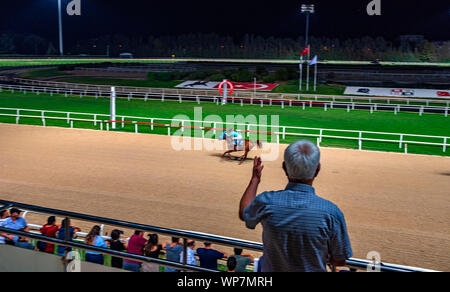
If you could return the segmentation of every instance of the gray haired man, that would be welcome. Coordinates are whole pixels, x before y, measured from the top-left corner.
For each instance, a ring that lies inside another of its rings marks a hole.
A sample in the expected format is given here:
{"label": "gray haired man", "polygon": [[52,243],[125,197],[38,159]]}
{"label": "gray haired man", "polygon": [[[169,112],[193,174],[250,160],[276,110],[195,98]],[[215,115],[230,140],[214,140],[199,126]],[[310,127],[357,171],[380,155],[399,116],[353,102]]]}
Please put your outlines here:
{"label": "gray haired man", "polygon": [[241,200],[239,213],[240,219],[246,223],[247,228],[254,229],[258,223],[262,223],[264,252],[261,270],[263,272],[327,272],[326,265],[328,261],[334,266],[343,266],[352,255],[352,251],[344,216],[337,206],[330,202],[317,196],[312,185],[320,170],[320,151],[315,144],[307,140],[299,140],[290,145],[285,151],[283,167],[289,182],[285,190],[265,192],[257,196],[257,190],[264,167],[259,157],[255,158],[252,179]]}

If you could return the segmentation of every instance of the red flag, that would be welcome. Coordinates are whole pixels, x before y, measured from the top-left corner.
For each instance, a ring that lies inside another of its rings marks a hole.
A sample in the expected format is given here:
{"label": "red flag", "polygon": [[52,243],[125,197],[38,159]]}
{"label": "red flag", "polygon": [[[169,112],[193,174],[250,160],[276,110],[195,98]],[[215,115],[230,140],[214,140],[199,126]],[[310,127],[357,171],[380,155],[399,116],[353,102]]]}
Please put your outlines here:
{"label": "red flag", "polygon": [[304,50],[302,51],[301,56],[304,56],[309,54],[310,50],[310,45],[308,45],[308,47]]}

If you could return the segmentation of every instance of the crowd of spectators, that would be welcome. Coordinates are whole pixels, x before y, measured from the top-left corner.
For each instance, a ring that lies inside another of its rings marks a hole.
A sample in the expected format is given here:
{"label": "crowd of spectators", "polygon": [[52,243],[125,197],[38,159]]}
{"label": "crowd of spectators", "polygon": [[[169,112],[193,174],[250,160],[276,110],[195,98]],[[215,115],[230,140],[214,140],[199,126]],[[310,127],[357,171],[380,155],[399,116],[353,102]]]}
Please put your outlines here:
{"label": "crowd of spectators", "polygon": [[[257,195],[257,190],[261,180],[264,167],[260,158],[255,158],[250,182],[241,199],[239,209],[239,216],[249,229],[253,229],[260,223],[263,227],[263,235],[264,255],[259,259],[258,271],[267,272],[278,272],[282,271],[293,272],[327,272],[327,262],[336,267],[345,265],[346,260],[352,256],[352,250],[343,213],[336,205],[316,195],[313,184],[321,169],[319,148],[312,142],[305,140],[299,140],[290,145],[285,151],[283,169],[289,182],[285,190],[268,192]],[[243,254],[242,249],[234,248],[234,255],[228,257],[226,253],[213,249],[211,243],[205,242],[203,247],[195,249],[197,243],[193,240],[187,240],[186,256],[179,238],[172,238],[172,243],[159,243],[158,234],[148,234],[146,239],[144,232],[137,230],[127,241],[121,238],[123,232],[113,229],[110,239],[105,240],[101,233],[101,227],[95,225],[85,238],[85,244],[100,248],[109,248],[116,251],[125,251],[131,254],[157,259],[165,252],[167,261],[182,263],[218,271],[218,260],[225,260],[228,272],[245,272],[248,266],[254,262],[254,258],[248,254]],[[70,221],[63,221],[61,226],[57,226],[56,219],[53,215],[40,230],[41,234],[47,237],[73,240],[80,229],[70,225]],[[55,245],[38,241],[35,247],[27,238],[0,233],[0,244],[7,244],[22,248],[55,254]],[[25,219],[20,216],[21,210],[14,208],[0,212],[0,226],[19,231],[29,232],[29,227]],[[157,272],[161,269],[158,264],[113,257],[111,263],[113,267],[135,272]],[[93,249],[86,251],[85,260],[92,263],[104,265],[104,255]],[[56,254],[63,256],[71,249],[59,245]],[[165,272],[177,272],[177,269],[165,267]],[[69,225],[69,231],[64,229]]]}
{"label": "crowd of spectators", "polygon": [[[158,259],[165,253],[167,261],[180,263],[184,262],[183,246],[180,242],[180,238],[172,237],[172,243],[159,243],[159,238],[157,234],[148,234],[148,240],[144,236],[144,232],[140,231],[135,231],[133,235],[127,240],[122,237],[123,232],[116,229],[111,232],[110,238],[101,236],[101,227],[95,224],[85,238],[84,243],[95,247],[106,248],[117,251]],[[192,240],[188,240],[187,245],[187,264],[214,270],[218,270],[218,260],[226,260],[227,254],[212,249],[211,243],[205,242],[203,248],[194,249],[196,242]],[[6,244],[37,251],[64,256],[72,250],[70,247],[61,246],[57,246],[56,251],[54,244],[41,241],[37,241],[36,245],[32,245],[28,239],[2,233],[0,233],[0,244]],[[68,236],[69,242],[77,238],[77,233],[81,232],[81,229],[70,225],[70,219],[63,219],[61,225],[57,225],[56,216],[52,216],[47,219],[46,224],[41,227],[39,231],[44,236],[63,240]],[[160,266],[155,263],[142,262],[115,257],[111,257],[111,266],[115,268],[122,269],[133,272],[160,272]],[[21,211],[14,208],[10,210],[4,210],[0,212],[0,226],[11,229],[29,232],[29,227],[25,219],[20,217]],[[85,253],[85,261],[96,264],[105,265],[105,260],[104,255],[98,252],[88,249]],[[241,271],[245,271],[245,266],[251,264],[254,259],[248,254],[244,266],[241,265]],[[227,260],[236,262],[242,251],[237,252],[235,249],[235,255]],[[181,272],[173,268],[165,267],[164,272]],[[65,226],[69,226],[69,230],[67,236]],[[235,271],[236,267],[232,269]]]}

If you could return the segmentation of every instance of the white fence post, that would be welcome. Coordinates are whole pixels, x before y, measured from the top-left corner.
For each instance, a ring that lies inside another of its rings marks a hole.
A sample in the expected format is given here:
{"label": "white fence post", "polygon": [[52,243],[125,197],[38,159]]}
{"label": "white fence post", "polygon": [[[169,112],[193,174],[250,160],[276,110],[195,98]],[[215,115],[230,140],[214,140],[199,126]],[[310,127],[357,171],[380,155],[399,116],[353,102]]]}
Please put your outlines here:
{"label": "white fence post", "polygon": [[361,152],[362,148],[362,132],[359,132],[359,149]]}
{"label": "white fence post", "polygon": [[443,152],[446,152],[447,140],[447,138],[444,138],[444,141]]}
{"label": "white fence post", "polygon": [[403,136],[405,135],[400,135],[400,142],[399,147],[401,150],[403,142]]}
{"label": "white fence post", "polygon": [[171,132],[170,125],[168,125],[168,136],[171,136]]}
{"label": "white fence post", "polygon": [[409,145],[405,144],[405,154],[408,154],[408,146]]}
{"label": "white fence post", "polygon": [[154,119],[152,119],[150,120],[151,124],[151,129],[153,132],[154,128]]}
{"label": "white fence post", "polygon": [[138,126],[137,122],[133,122],[135,123],[135,133],[138,134]]}

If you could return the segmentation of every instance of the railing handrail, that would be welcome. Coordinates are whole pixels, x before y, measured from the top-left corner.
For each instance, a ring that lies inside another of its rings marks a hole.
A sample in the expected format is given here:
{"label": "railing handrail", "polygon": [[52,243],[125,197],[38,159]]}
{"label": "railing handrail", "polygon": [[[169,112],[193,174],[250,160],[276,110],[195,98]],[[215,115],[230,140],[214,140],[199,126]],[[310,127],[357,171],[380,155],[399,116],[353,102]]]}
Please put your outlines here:
{"label": "railing handrail", "polygon": [[[122,117],[131,119],[148,120],[168,121],[175,122],[184,122],[208,124],[214,124],[212,123],[227,125],[245,126],[265,128],[270,128],[302,130],[328,131],[333,132],[363,133],[364,134],[389,135],[414,137],[444,139],[450,139],[450,136],[441,136],[425,135],[401,133],[396,133],[378,132],[359,130],[330,129],[324,128],[314,128],[304,127],[286,126],[278,125],[278,126],[255,124],[230,123],[224,122],[220,123],[212,121],[204,121],[192,120],[146,117],[139,117],[123,115],[119,115],[116,117]],[[111,115],[105,114],[84,113],[76,112],[53,111],[47,110],[26,109],[12,108],[0,108],[0,110],[23,111],[46,113],[52,113],[76,115],[88,115],[100,117],[108,117]],[[21,115],[21,117],[27,117],[46,118],[53,119],[51,118],[67,120],[66,117],[31,116]],[[301,134],[303,133],[285,133],[285,135],[294,135]],[[335,136],[338,138],[344,138],[346,137]],[[86,121],[95,121],[93,120],[86,119]],[[356,137],[347,137],[350,138],[354,138],[361,139]],[[8,114],[0,114],[1,115],[10,115]],[[97,122],[101,122],[101,120],[97,120]],[[114,121],[120,123],[122,121]],[[284,133],[276,133],[280,135]],[[11,116],[15,116],[12,113]],[[321,136],[325,138],[325,135]],[[78,119],[81,120],[85,120],[85,119]]]}
{"label": "railing handrail", "polygon": [[[450,102],[450,99],[426,98],[407,98],[375,96],[338,95],[311,94],[295,93],[280,93],[258,92],[255,94],[251,91],[235,91],[234,95],[247,93],[255,96],[265,96],[266,99],[270,96],[295,97],[303,96],[309,98],[321,97],[330,98],[350,99],[371,100],[383,100],[400,101],[421,102],[444,103]],[[206,89],[194,88],[190,89],[186,88],[156,88],[140,87],[120,86],[116,86],[117,90],[133,90],[137,93],[148,93],[152,91],[176,91],[184,93],[189,92],[212,92],[216,93],[217,89],[212,89],[204,88]],[[68,87],[74,87],[83,86],[89,88],[110,88],[112,85],[107,85],[85,84],[79,83],[61,82],[40,80],[21,78],[13,78],[19,82],[27,83],[48,84],[46,85],[52,84],[57,86],[59,85]],[[147,89],[147,92],[143,91]],[[233,97],[233,93],[232,95],[229,97]]]}
{"label": "railing handrail", "polygon": [[[238,247],[254,250],[259,252],[263,251],[263,244],[249,241],[233,239],[225,237],[190,231],[185,231],[156,227],[95,216],[65,211],[4,200],[0,200],[0,209],[15,207],[20,209],[37,212],[50,215],[55,215],[63,217],[85,221],[100,223],[113,226],[118,226],[148,232],[153,232],[161,234],[210,242],[227,246]],[[185,265],[168,261],[130,254],[84,244],[42,236],[42,235],[8,229],[0,227],[1,232],[61,245],[76,248],[97,252],[104,254],[128,259],[155,263],[176,268],[200,271],[212,271],[198,267]],[[380,271],[387,272],[435,272],[432,270],[424,269],[384,263],[380,263]],[[346,266],[357,268],[367,268],[372,266],[372,262],[365,260],[350,258]]]}

